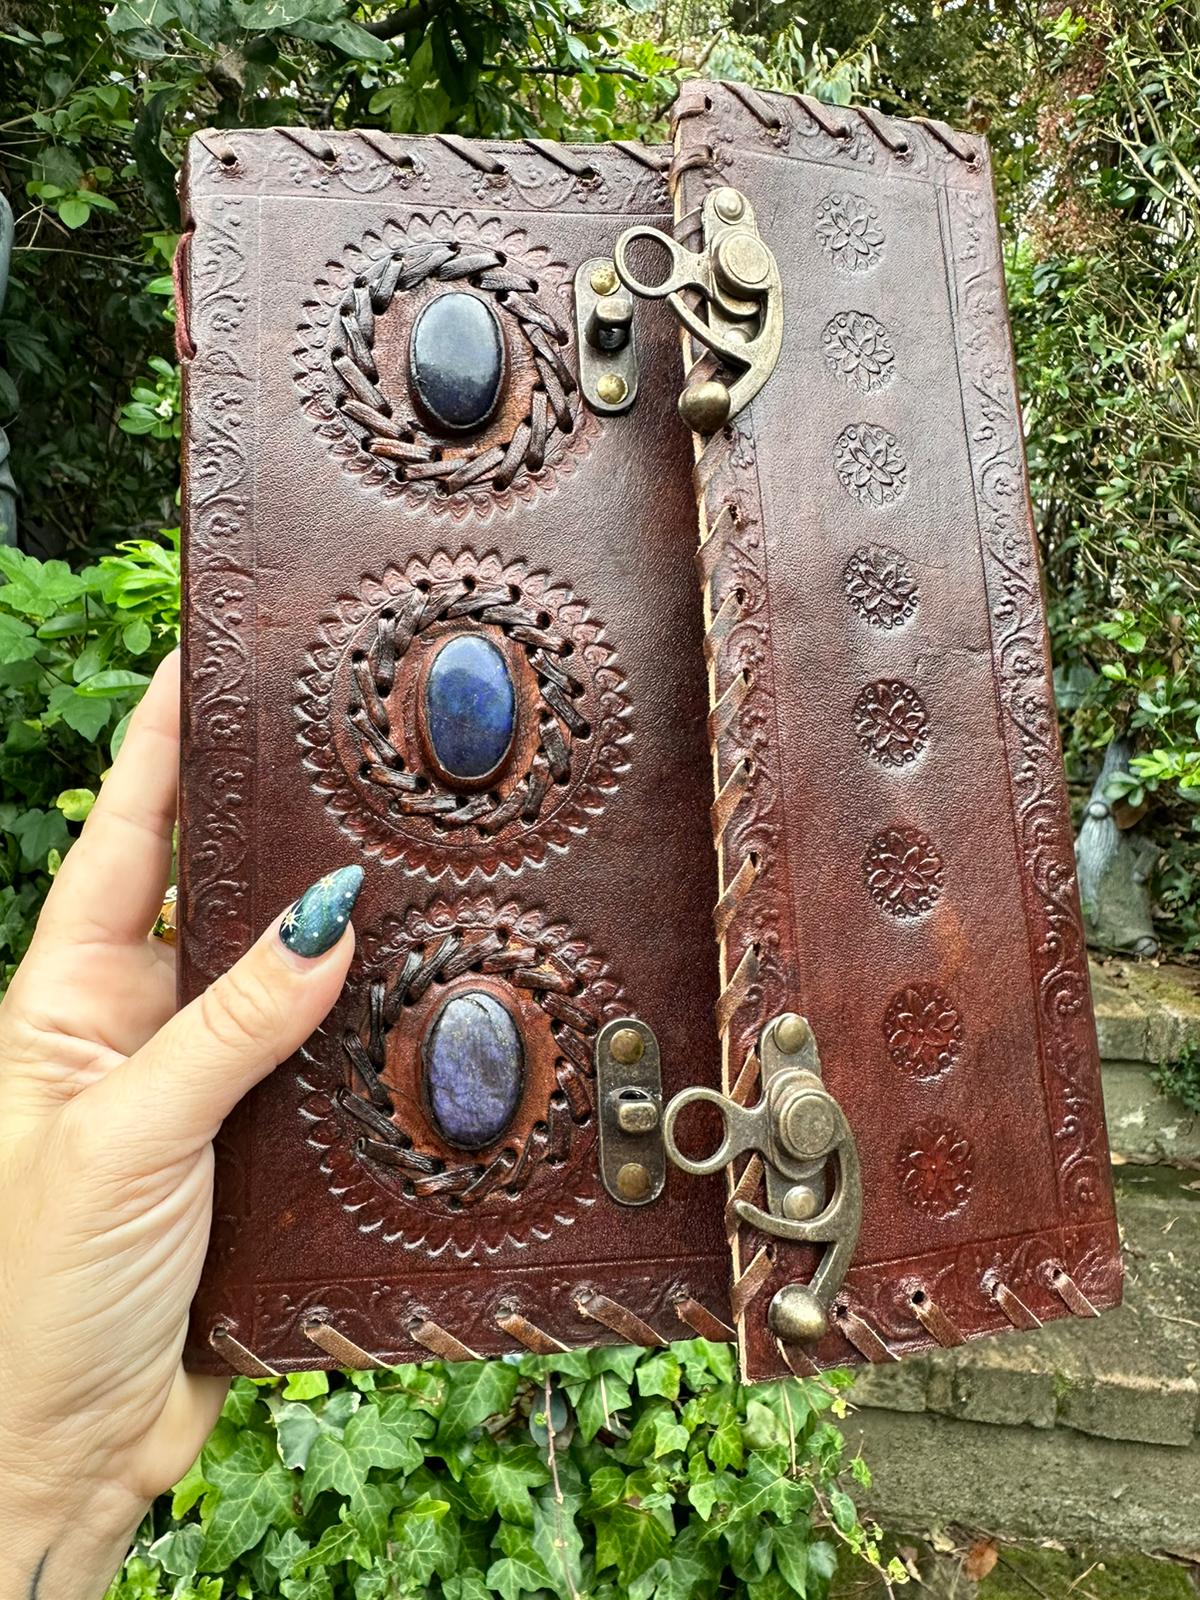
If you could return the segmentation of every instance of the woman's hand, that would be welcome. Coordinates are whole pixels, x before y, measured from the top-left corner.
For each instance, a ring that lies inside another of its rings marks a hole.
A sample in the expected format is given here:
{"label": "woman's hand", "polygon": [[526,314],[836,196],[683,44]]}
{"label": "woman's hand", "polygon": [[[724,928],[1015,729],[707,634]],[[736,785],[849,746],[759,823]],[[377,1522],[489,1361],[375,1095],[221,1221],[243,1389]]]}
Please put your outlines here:
{"label": "woman's hand", "polygon": [[78,842],[67,856],[42,913],[33,943],[0,1008],[0,1531],[0,1595],[5,1600],[89,1600],[104,1592],[150,1499],[180,1477],[194,1460],[219,1412],[226,1382],[185,1373],[180,1364],[188,1307],[199,1277],[210,1225],[214,1134],[240,1097],[305,1040],[336,1000],[354,950],[347,923],[363,874],[356,866],[332,874],[303,896],[225,976],[175,1016],[173,950],[149,937],[170,875],[178,758],[178,657],[157,672]]}

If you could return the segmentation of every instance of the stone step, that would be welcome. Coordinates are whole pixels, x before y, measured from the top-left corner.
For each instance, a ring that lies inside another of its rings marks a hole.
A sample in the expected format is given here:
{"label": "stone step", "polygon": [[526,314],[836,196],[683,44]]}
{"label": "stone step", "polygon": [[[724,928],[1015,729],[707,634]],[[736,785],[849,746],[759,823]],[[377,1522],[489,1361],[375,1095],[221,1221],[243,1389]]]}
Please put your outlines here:
{"label": "stone step", "polygon": [[[1200,1562],[1200,1437],[1186,1447],[1175,1448],[1090,1436],[1068,1428],[1005,1427],[954,1420],[927,1411],[919,1414],[862,1408],[842,1423],[849,1449],[859,1449],[873,1474],[870,1488],[855,1495],[861,1510],[893,1534],[920,1533],[957,1524],[1003,1539],[1057,1540],[1066,1545],[1160,1553]],[[1086,1584],[1029,1592],[1028,1600],[1042,1593],[1050,1600],[1080,1600],[1090,1592]],[[1152,1600],[1153,1592],[1132,1588],[1128,1600]]]}
{"label": "stone step", "polygon": [[1183,1448],[1189,1446],[1200,1427],[1200,1183],[1170,1169],[1121,1169],[1118,1180],[1118,1207],[1124,1240],[1127,1275],[1125,1305],[1095,1320],[1071,1318],[1033,1333],[1014,1333],[896,1364],[863,1369],[850,1395],[855,1405],[909,1413],[927,1412],[965,1422],[1038,1429],[1061,1427],[1109,1439]]}
{"label": "stone step", "polygon": [[1092,987],[1103,1072],[1104,1097],[1111,1144],[1116,1159],[1138,1163],[1167,1162],[1200,1169],[1200,1117],[1154,1087],[1150,1069],[1177,1059],[1186,1049],[1200,1045],[1200,968],[1109,959],[1091,963]]}

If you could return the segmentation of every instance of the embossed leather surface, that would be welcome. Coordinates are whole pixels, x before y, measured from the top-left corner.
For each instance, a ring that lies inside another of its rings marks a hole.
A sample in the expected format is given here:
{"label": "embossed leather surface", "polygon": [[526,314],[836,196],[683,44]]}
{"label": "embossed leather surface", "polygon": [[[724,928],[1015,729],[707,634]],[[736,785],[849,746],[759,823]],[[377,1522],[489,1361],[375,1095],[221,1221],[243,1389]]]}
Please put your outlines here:
{"label": "embossed leather surface", "polygon": [[705,611],[713,678],[723,984],[719,1015],[727,1092],[757,1101],[756,1032],[775,1013],[797,1009],[812,1021],[830,1088],[857,1132],[865,1220],[832,1330],[815,1351],[784,1350],[767,1331],[766,1307],[780,1285],[812,1276],[812,1250],[739,1229],[733,1295],[745,1371],[752,1377],[889,1355],[1116,1303],[1121,1280],[1097,1057],[987,152],[983,142],[944,129],[728,86],[689,83],[676,106],[676,237],[695,247],[698,207],[712,185],[730,184],[747,194],[782,271],[786,333],[771,380],[733,424],[697,446]]}
{"label": "embossed leather surface", "polygon": [[[322,1031],[241,1106],[219,1137],[215,1229],[186,1355],[197,1370],[300,1368],[372,1356],[396,1362],[447,1349],[462,1354],[718,1331],[730,1315],[721,1185],[672,1175],[660,1202],[639,1210],[612,1202],[598,1184],[591,1038],[605,1020],[632,1010],[658,1033],[668,1094],[693,1081],[717,1083],[715,865],[708,825],[705,668],[693,572],[696,521],[688,435],[676,415],[678,336],[666,312],[640,319],[641,397],[632,415],[599,419],[581,408],[575,382],[572,274],[635,219],[670,227],[664,152],[333,135],[290,130],[197,135],[187,157],[180,331],[185,357],[186,683],[181,852],[181,997],[194,996],[291,899],[330,868],[361,861],[367,876],[355,915],[360,947],[346,994]],[[502,1002],[525,1038],[523,1090],[507,1133],[487,1149],[464,1153],[439,1136],[419,1081],[423,1042],[445,997],[474,989]],[[420,308],[447,291],[485,299],[502,327],[508,371],[494,416],[476,433],[448,436],[409,414],[407,345]],[[431,656],[455,632],[484,633],[505,656],[518,718],[507,765],[483,787],[457,784],[436,769],[418,712]]]}

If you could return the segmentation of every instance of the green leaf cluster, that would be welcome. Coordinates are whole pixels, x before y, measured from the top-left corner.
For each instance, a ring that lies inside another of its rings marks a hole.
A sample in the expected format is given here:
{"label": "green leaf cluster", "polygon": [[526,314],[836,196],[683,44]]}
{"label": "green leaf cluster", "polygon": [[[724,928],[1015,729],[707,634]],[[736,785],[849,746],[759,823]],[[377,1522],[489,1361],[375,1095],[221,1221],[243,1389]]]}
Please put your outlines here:
{"label": "green leaf cluster", "polygon": [[83,822],[124,731],[130,713],[157,662],[177,643],[179,624],[178,531],[172,529],[157,540],[129,540],[97,563],[74,570],[62,560],[40,561],[11,547],[0,547],[0,979],[5,978],[28,944],[36,911],[79,824]]}
{"label": "green leaf cluster", "polygon": [[191,1473],[152,1509],[107,1600],[221,1600],[232,1595],[285,1600],[487,1600],[709,1600],[824,1600],[839,1554],[880,1567],[875,1531],[861,1525],[848,1486],[866,1477],[861,1462],[845,1463],[842,1438],[829,1418],[843,1411],[844,1374],[745,1389],[735,1381],[732,1349],[694,1338],[654,1352],[624,1347],[462,1364],[429,1363],[361,1374],[298,1374],[283,1380],[236,1380],[217,1428]]}
{"label": "green leaf cluster", "polygon": [[1133,735],[1132,773],[1114,775],[1108,790],[1161,848],[1155,884],[1163,935],[1190,950],[1200,946],[1200,304],[1200,11],[1159,0],[1147,6],[1106,2],[1092,8],[1060,10],[1040,31],[1026,101],[1037,113],[1030,140],[1001,175],[1021,224],[1009,255],[1009,286],[1024,394],[1031,482],[1048,582],[1052,633],[1069,773],[1086,787],[1112,737]]}

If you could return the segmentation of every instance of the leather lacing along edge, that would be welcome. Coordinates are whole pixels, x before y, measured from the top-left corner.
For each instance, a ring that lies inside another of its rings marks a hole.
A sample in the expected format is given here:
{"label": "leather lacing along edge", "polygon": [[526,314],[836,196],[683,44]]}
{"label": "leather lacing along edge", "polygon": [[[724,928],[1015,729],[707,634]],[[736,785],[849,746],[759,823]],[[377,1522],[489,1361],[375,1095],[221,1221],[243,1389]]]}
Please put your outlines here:
{"label": "leather lacing along edge", "polygon": [[[546,140],[530,138],[514,142],[585,184],[595,182],[603,175],[592,159],[580,155],[573,147]],[[425,137],[421,142],[435,142],[485,177],[502,180],[508,177],[509,166],[481,143],[450,134],[438,134]],[[340,136],[337,144],[318,131],[295,127],[279,127],[276,131],[313,159],[333,172],[339,165],[339,146],[347,136]],[[406,144],[378,130],[356,130],[350,138],[365,144],[379,156],[399,168],[413,169],[413,154]],[[630,140],[619,140],[593,148],[619,151],[623,156],[652,172],[666,172],[670,156]],[[196,136],[213,157],[231,174],[242,170],[242,161],[235,146],[218,130],[203,130]]]}
{"label": "leather lacing along edge", "polygon": [[[579,1315],[602,1325],[626,1343],[662,1348],[669,1342],[630,1308],[586,1285],[575,1291],[571,1299]],[[385,1363],[339,1331],[325,1314],[317,1312],[303,1318],[300,1330],[311,1343],[339,1367],[368,1371]],[[844,1292],[831,1306],[831,1323],[868,1363],[877,1364],[899,1361],[897,1354]],[[514,1296],[500,1299],[492,1319],[496,1327],[526,1349],[540,1355],[564,1354],[571,1348],[525,1315]],[[910,1281],[905,1299],[912,1314],[939,1347],[950,1349],[966,1344],[968,1338],[919,1281]],[[405,1328],[411,1340],[439,1359],[455,1362],[482,1359],[478,1353],[420,1309],[412,1314]],[[733,1340],[736,1330],[697,1300],[685,1285],[677,1287],[670,1300],[678,1321],[698,1336],[718,1342]],[[271,1378],[283,1375],[239,1340],[228,1326],[217,1322],[210,1331],[208,1342],[234,1372],[253,1378]],[[980,1278],[981,1294],[999,1308],[1014,1328],[1029,1332],[1043,1327],[1042,1320],[993,1269]],[[775,1265],[772,1249],[763,1245],[733,1283],[730,1299],[735,1323],[741,1328],[749,1305],[770,1277]],[[1041,1276],[1075,1316],[1094,1318],[1101,1313],[1058,1260],[1044,1262]],[[740,1224],[733,1204],[752,1195],[763,1179],[762,1159],[754,1154],[734,1184],[724,1214],[727,1237],[732,1241]],[[784,1361],[795,1376],[813,1377],[820,1369],[800,1348],[776,1341]],[[749,1054],[729,1094],[743,1105],[757,1077],[758,1062]]]}
{"label": "leather lacing along edge", "polygon": [[[860,123],[895,158],[903,160],[911,155],[911,145],[905,134],[893,132],[895,119],[884,119],[880,113],[861,107],[846,107],[846,120],[839,120],[833,113],[833,108],[809,96],[760,91],[746,84],[725,81],[720,87],[741,105],[767,132],[776,133],[784,127],[783,117],[773,107],[773,102],[788,102],[804,113],[826,135],[842,142],[851,141]],[[964,142],[945,124],[932,118],[918,116],[908,119],[920,126],[952,156],[973,171],[982,165],[981,150]],[[712,109],[712,97],[706,95],[673,110],[674,123]],[[689,170],[686,164],[678,171]],[[688,165],[700,164],[693,159]]]}
{"label": "leather lacing along edge", "polygon": [[[669,1341],[632,1310],[613,1298],[585,1285],[576,1290],[571,1298],[578,1314],[607,1328],[626,1343],[663,1348]],[[313,1311],[301,1319],[300,1329],[306,1339],[337,1366],[353,1370],[370,1370],[387,1364],[338,1330],[325,1312]],[[565,1354],[571,1347],[525,1315],[514,1295],[506,1295],[498,1301],[492,1319],[495,1326],[517,1344],[538,1355]],[[412,1312],[405,1326],[408,1338],[437,1358],[454,1362],[483,1359],[475,1350],[419,1308]],[[238,1339],[230,1326],[219,1322],[211,1328],[207,1342],[235,1373],[254,1378],[271,1378],[283,1375]],[[701,1337],[720,1342],[732,1340],[735,1331],[696,1298],[686,1285],[679,1285],[671,1296],[671,1306],[682,1327]]]}

